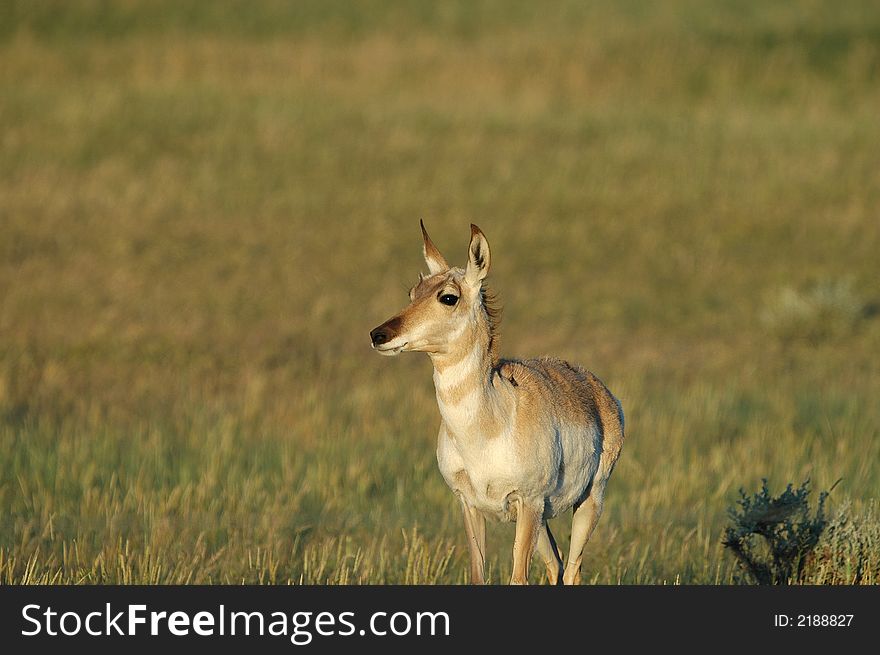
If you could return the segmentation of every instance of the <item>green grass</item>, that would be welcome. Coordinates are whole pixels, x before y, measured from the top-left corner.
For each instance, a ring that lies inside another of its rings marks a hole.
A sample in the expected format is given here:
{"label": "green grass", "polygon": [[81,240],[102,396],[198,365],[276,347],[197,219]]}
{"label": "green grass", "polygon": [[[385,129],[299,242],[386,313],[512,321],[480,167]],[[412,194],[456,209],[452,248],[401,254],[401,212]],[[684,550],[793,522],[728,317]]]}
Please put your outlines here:
{"label": "green grass", "polygon": [[[625,404],[628,439],[609,488],[605,514],[586,552],[584,579],[604,583],[730,583],[735,565],[720,545],[728,506],[766,477],[775,488],[811,477],[817,490],[843,479],[828,502],[843,527],[830,534],[806,582],[850,581],[854,562],[876,542],[880,488],[880,332],[877,254],[880,250],[880,11],[874,2],[561,2],[550,8],[524,2],[203,3],[132,0],[121,2],[10,2],[0,15],[0,582],[464,582],[467,552],[457,504],[435,468],[437,413],[427,359],[414,355],[388,360],[369,351],[367,332],[402,307],[421,263],[419,217],[450,261],[463,263],[471,220],[482,226],[493,249],[491,283],[504,304],[502,352],[522,356],[553,354],[584,364],[603,379]],[[510,573],[511,525],[490,527],[489,579],[503,582]],[[554,522],[565,545],[568,518]]]}

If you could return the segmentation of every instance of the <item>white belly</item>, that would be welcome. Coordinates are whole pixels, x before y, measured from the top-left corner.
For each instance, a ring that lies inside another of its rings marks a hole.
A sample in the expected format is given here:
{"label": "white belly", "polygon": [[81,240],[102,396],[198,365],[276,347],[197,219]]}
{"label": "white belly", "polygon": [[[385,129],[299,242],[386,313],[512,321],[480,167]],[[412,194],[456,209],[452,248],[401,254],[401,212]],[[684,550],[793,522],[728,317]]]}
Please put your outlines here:
{"label": "white belly", "polygon": [[441,426],[438,442],[437,457],[440,471],[450,488],[470,505],[502,520],[510,520],[509,502],[512,496],[518,495],[536,504],[543,504],[545,517],[553,516],[568,509],[583,496],[598,466],[594,435],[585,433],[584,428],[572,429],[548,430],[545,435],[535,435],[527,442],[517,442],[511,433],[488,438],[472,436],[466,441],[457,439]]}

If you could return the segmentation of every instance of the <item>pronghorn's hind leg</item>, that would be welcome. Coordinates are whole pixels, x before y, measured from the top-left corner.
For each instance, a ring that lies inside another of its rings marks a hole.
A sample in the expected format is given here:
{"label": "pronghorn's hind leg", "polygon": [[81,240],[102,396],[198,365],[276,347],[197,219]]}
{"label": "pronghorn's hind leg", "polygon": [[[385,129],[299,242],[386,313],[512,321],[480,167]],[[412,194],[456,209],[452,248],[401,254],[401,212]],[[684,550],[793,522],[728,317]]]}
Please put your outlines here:
{"label": "pronghorn's hind leg", "polygon": [[563,581],[565,585],[580,584],[582,557],[583,550],[595,527],[602,512],[604,497],[604,484],[598,487],[595,483],[589,495],[582,503],[574,507],[569,557],[564,570]]}
{"label": "pronghorn's hind leg", "polygon": [[548,582],[552,585],[560,584],[562,579],[563,567],[562,561],[548,522],[544,521],[543,526],[538,531],[537,550],[543,561],[546,567]]}

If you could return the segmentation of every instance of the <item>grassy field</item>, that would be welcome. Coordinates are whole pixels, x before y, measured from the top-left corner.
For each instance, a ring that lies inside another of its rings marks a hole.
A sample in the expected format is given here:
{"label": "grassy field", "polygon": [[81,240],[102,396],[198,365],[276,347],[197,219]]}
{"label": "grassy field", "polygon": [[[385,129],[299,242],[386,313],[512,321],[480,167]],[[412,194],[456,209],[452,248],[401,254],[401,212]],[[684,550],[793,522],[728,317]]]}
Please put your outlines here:
{"label": "grassy field", "polygon": [[[457,504],[435,468],[438,416],[427,357],[380,358],[370,351],[368,331],[401,308],[422,264],[418,218],[424,218],[438,247],[456,264],[464,263],[470,222],[480,224],[493,248],[491,285],[504,305],[502,353],[515,356],[558,355],[588,366],[622,399],[629,439],[609,487],[605,514],[585,554],[584,579],[601,583],[731,583],[736,567],[721,545],[727,507],[766,476],[775,490],[810,476],[817,491],[843,478],[828,501],[837,526],[808,568],[806,583],[850,582],[862,543],[863,582],[880,583],[880,315],[880,8],[875,1],[786,3],[761,0],[641,2],[280,2],[135,0],[78,2],[21,0],[0,6],[0,582],[459,583],[466,580],[467,553]],[[510,573],[511,525],[493,524],[489,533],[489,578],[502,583]],[[568,518],[553,523],[561,543],[567,544]]]}

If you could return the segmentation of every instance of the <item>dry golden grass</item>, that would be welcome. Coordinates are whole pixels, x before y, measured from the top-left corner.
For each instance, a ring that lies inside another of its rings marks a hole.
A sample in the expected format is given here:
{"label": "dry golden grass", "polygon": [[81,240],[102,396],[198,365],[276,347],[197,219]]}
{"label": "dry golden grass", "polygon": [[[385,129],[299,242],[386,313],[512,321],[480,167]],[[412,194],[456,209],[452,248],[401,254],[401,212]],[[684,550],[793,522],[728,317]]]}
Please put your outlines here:
{"label": "dry golden grass", "polygon": [[[516,355],[558,354],[591,368],[623,399],[629,438],[609,490],[607,510],[587,551],[585,580],[608,583],[724,583],[733,581],[733,564],[719,546],[727,505],[765,476],[776,486],[810,476],[819,490],[843,477],[830,502],[851,498],[850,514],[875,527],[880,455],[880,321],[876,320],[880,239],[880,13],[872,3],[811,3],[807,9],[772,3],[562,3],[554,12],[526,3],[266,3],[259,12],[242,2],[192,3],[135,0],[117,3],[12,3],[0,34],[0,462],[0,579],[4,582],[463,582],[465,577],[464,541],[456,504],[437,473],[433,451],[438,419],[427,360],[417,355],[389,361],[369,351],[367,332],[401,307],[421,265],[418,220],[423,217],[448,258],[463,262],[470,221],[480,224],[493,247],[492,284],[505,306],[501,351]],[[781,333],[761,317],[781,314],[778,291],[826,284],[846,284],[859,309],[832,331]],[[490,579],[502,582],[509,573],[510,525],[490,530]],[[810,581],[844,582],[846,553],[835,543]]]}

